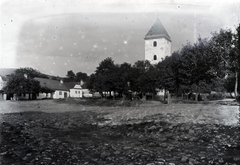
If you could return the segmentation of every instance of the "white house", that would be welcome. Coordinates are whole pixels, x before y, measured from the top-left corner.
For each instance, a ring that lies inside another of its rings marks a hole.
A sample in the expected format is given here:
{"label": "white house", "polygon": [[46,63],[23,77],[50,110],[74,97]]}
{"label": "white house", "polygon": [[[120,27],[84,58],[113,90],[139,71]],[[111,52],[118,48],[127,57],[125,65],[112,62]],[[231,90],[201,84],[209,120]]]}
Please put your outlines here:
{"label": "white house", "polygon": [[156,64],[161,61],[167,56],[171,56],[171,39],[169,35],[163,25],[159,19],[156,20],[156,21],[145,36],[144,41],[145,39],[145,60],[147,60],[151,62],[151,64]]}
{"label": "white house", "polygon": [[70,93],[70,94],[69,96],[73,98],[82,98],[83,96],[82,88],[80,84],[77,82],[68,82],[63,84],[69,89]]}
{"label": "white house", "polygon": [[0,90],[2,90],[6,82],[5,80],[4,82],[4,78],[0,75]]}
{"label": "white house", "polygon": [[[88,88],[87,90],[86,84],[82,84],[81,88],[82,87],[83,98],[84,97],[92,97],[98,94],[95,93],[93,95],[93,92],[92,94]],[[97,91],[97,93],[98,93],[98,92]]]}
{"label": "white house", "polygon": [[81,85],[77,84],[71,89],[70,90],[70,97],[78,98],[82,98],[82,89]]}
{"label": "white house", "polygon": [[60,99],[69,97],[70,93],[68,88],[66,87],[62,81],[52,80],[51,79],[39,78],[35,77],[37,78],[33,78],[36,80],[40,82],[40,86],[43,87],[45,87],[52,90],[53,91],[55,92],[49,93],[39,93],[39,95],[37,97],[38,99],[47,98]]}
{"label": "white house", "polygon": [[[163,89],[156,89],[158,97],[159,96],[164,96],[165,94],[165,90]],[[167,92],[167,91],[166,90],[166,92]]]}
{"label": "white house", "polygon": [[2,99],[6,100],[7,98],[6,99],[6,94],[5,94],[1,91],[3,88],[5,84],[5,81],[4,81],[2,76],[0,74],[0,99]]}
{"label": "white house", "polygon": [[82,89],[80,85],[78,84],[77,84],[71,89],[70,90],[70,97],[77,98],[82,98]]}

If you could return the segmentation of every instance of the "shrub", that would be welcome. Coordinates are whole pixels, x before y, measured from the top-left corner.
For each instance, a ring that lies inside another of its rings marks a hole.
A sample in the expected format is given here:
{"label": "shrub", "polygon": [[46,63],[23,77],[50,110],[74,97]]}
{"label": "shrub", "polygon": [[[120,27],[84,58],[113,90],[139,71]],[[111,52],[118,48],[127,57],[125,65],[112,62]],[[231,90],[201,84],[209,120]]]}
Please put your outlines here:
{"label": "shrub", "polygon": [[224,98],[224,95],[221,93],[211,93],[213,94],[209,94],[207,97],[208,100],[220,100]]}

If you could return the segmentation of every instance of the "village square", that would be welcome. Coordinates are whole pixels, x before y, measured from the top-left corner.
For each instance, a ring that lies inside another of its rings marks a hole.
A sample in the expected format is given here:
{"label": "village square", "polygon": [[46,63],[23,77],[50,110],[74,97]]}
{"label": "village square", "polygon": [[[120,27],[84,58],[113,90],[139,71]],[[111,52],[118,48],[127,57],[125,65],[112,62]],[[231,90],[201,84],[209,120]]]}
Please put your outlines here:
{"label": "village square", "polygon": [[[16,67],[0,67],[0,165],[17,164],[41,164],[112,165],[234,165],[240,164],[240,74],[240,26],[239,21],[230,28],[221,26],[211,29],[209,24],[217,19],[209,19],[205,24],[202,9],[209,5],[197,6],[193,12],[189,6],[182,3],[176,7],[179,13],[185,6],[191,16],[174,14],[164,15],[156,9],[159,14],[149,14],[129,13],[130,9],[124,4],[128,12],[119,14],[107,8],[112,13],[88,13],[88,10],[81,13],[74,13],[75,8],[69,7],[73,13],[50,15],[30,19],[23,23],[19,32],[15,58]],[[49,7],[63,9],[60,4],[37,2]],[[178,3],[160,3],[163,9]],[[3,55],[0,60],[5,60],[6,65],[11,63],[7,56]],[[3,7],[14,9],[14,4],[3,3]],[[12,17],[10,23],[17,23],[17,17]],[[87,3],[82,3],[90,8],[97,9]],[[193,22],[187,26],[184,22]],[[5,28],[9,33],[12,28]],[[104,3],[100,8],[108,6]],[[177,19],[177,27],[173,23]],[[52,13],[47,8],[46,13]],[[208,13],[212,8],[207,8]],[[23,1],[27,4],[36,5]],[[197,19],[201,20],[199,24]]]}

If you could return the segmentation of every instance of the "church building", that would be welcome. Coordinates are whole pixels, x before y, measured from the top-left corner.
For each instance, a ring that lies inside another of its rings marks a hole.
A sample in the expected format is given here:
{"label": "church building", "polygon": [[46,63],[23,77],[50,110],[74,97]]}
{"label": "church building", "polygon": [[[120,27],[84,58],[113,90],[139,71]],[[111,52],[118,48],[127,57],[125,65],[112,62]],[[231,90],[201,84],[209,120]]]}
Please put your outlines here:
{"label": "church building", "polygon": [[151,62],[151,64],[156,64],[161,61],[167,56],[170,56],[171,54],[171,39],[169,35],[163,25],[159,19],[156,20],[156,21],[145,36],[144,41],[145,39],[145,60],[147,60]]}

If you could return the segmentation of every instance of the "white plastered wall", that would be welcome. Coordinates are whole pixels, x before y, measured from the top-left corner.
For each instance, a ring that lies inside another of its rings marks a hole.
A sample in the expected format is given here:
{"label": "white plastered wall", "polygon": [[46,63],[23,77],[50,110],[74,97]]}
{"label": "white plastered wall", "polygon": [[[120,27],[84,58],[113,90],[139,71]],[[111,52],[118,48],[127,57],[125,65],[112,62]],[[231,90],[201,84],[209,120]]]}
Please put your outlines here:
{"label": "white plastered wall", "polygon": [[[157,39],[146,39],[145,42],[145,60],[149,60],[152,64],[156,64],[166,57],[171,55],[171,42],[164,38],[159,38]],[[157,42],[157,46],[155,47],[154,48],[153,44],[155,40]],[[154,60],[154,55],[158,56],[157,57],[157,60]]]}

